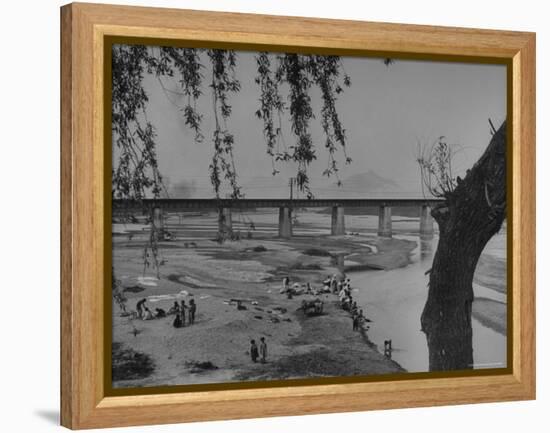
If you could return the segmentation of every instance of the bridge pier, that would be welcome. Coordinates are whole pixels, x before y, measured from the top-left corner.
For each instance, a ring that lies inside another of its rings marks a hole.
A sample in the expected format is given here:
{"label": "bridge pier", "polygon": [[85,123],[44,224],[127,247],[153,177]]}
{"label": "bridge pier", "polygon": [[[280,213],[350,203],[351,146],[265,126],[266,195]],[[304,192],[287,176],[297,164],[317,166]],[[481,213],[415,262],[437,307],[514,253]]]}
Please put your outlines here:
{"label": "bridge pier", "polygon": [[345,219],[344,214],[345,216],[344,207],[342,206],[333,206],[332,209],[331,232],[331,235],[345,235]]}
{"label": "bridge pier", "polygon": [[428,205],[424,205],[421,207],[420,222],[420,235],[423,237],[429,238],[433,237],[434,233],[434,227],[433,218],[431,214],[431,207]]}
{"label": "bridge pier", "polygon": [[218,231],[221,233],[232,233],[232,215],[231,208],[227,207],[223,207],[218,209],[219,214],[218,219]]}
{"label": "bridge pier", "polygon": [[152,220],[151,218],[152,229],[155,229],[155,237],[157,241],[163,238],[162,234],[164,230],[164,222],[162,210],[159,206],[154,206],[152,213]]}
{"label": "bridge pier", "polygon": [[153,224],[155,228],[162,230],[164,227],[164,222],[162,209],[157,206],[153,208],[152,223]]}
{"label": "bridge pier", "polygon": [[291,216],[292,212],[289,207],[279,207],[279,237],[288,238],[292,237],[292,225]]}
{"label": "bridge pier", "polygon": [[378,236],[383,237],[392,237],[392,211],[391,206],[383,205],[379,207],[379,219],[378,232]]}

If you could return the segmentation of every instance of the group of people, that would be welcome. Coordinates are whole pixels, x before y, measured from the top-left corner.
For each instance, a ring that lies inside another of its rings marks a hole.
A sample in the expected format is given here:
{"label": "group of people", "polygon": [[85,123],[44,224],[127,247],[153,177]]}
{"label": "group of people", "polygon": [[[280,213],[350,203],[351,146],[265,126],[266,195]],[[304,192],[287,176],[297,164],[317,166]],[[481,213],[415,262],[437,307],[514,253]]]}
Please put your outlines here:
{"label": "group of people", "polygon": [[194,298],[190,300],[188,306],[183,299],[180,304],[176,300],[168,312],[161,308],[155,308],[154,312],[146,305],[147,299],[143,297],[136,305],[137,317],[142,320],[151,320],[159,318],[164,318],[170,315],[175,315],[173,326],[177,328],[186,326],[186,317],[188,319],[187,324],[191,325],[195,323],[195,319],[197,308]]}
{"label": "group of people", "polygon": [[160,308],[156,308],[154,314],[149,308],[146,304],[147,299],[144,298],[138,301],[136,305],[137,317],[142,320],[153,320],[153,319],[166,316],[166,312]]}
{"label": "group of people", "polygon": [[353,300],[351,285],[351,281],[348,277],[342,282],[340,281],[337,286],[337,292],[342,308],[349,312],[356,301]]}
{"label": "group of people", "polygon": [[360,330],[364,322],[370,321],[358,306],[352,295],[351,281],[350,277],[340,278],[335,274],[331,275],[324,280],[322,289],[313,289],[309,282],[301,285],[297,283],[291,286],[289,277],[284,277],[281,293],[286,293],[288,298],[291,299],[293,295],[304,294],[318,295],[322,293],[332,293],[338,295],[341,307],[345,310],[349,312],[352,318],[352,326],[354,331]]}
{"label": "group of people", "polygon": [[344,310],[349,312],[352,318],[352,327],[354,331],[358,331],[361,327],[364,322],[370,321],[366,317],[362,309],[359,308],[351,293],[351,281],[348,277],[344,281],[339,283],[340,290],[339,290],[338,294],[341,306]]}
{"label": "group of people", "polygon": [[259,358],[261,363],[266,363],[267,359],[267,344],[264,337],[261,337],[259,346],[253,338],[250,342],[250,355],[253,362],[257,363]]}
{"label": "group of people", "polygon": [[348,294],[351,293],[351,281],[349,277],[344,278],[346,279],[339,278],[334,273],[331,277],[330,274],[323,282],[324,287],[332,293],[335,294],[339,294],[344,289]]}
{"label": "group of people", "polygon": [[195,322],[195,317],[197,309],[197,306],[194,299],[189,300],[189,305],[187,305],[183,299],[179,305],[177,301],[174,301],[174,304],[169,311],[169,314],[174,314],[175,316],[173,323],[173,327],[177,328],[186,327],[186,316],[187,318],[187,325],[193,325]]}

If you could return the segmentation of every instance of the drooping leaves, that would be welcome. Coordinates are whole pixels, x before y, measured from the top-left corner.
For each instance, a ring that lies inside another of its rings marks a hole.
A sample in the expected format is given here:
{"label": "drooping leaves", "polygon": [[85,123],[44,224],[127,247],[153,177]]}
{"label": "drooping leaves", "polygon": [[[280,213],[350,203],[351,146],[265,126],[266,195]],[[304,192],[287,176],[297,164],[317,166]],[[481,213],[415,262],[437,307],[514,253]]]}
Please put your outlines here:
{"label": "drooping leaves", "polygon": [[[180,109],[185,125],[194,131],[197,143],[205,140],[201,128],[203,114],[197,111],[197,102],[205,90],[204,74],[208,68],[211,79],[209,85],[213,102],[212,113],[215,124],[212,135],[213,155],[209,168],[211,181],[216,197],[219,197],[222,185],[225,181],[230,186],[232,199],[242,197],[233,154],[235,144],[233,135],[228,128],[228,121],[232,113],[231,96],[240,90],[240,83],[236,75],[237,57],[235,51],[168,47],[147,47],[139,45],[115,45],[113,49],[113,140],[119,152],[113,173],[113,197],[140,200],[148,194],[158,198],[162,193],[163,187],[156,153],[155,128],[147,119],[146,112],[148,97],[143,87],[144,73],[154,74],[168,98],[170,92],[182,96],[185,102]],[[265,124],[263,131],[268,154],[272,160],[274,176],[279,172],[275,163],[291,161],[297,164],[296,185],[310,196],[308,167],[317,157],[319,148],[324,147],[328,153],[327,168],[322,172],[324,176],[338,175],[339,167],[335,156],[339,148],[343,151],[345,163],[352,162],[346,152],[346,135],[337,111],[337,100],[344,87],[351,85],[351,80],[344,70],[339,56],[327,56],[296,54],[271,54],[263,52],[256,55],[257,71],[256,81],[260,89],[260,106],[255,115]],[[322,101],[320,121],[325,140],[320,146],[312,141],[311,121],[314,117],[311,95],[313,86],[319,90]],[[285,113],[289,115],[294,143],[287,146],[283,137],[282,117]],[[167,89],[163,81],[167,76],[179,82],[178,93]],[[289,94],[283,95],[281,89],[284,84]]]}
{"label": "drooping leaves", "polygon": [[234,137],[228,129],[227,122],[231,114],[232,107],[229,101],[230,94],[240,91],[240,83],[235,74],[236,60],[236,52],[227,50],[208,50],[207,54],[210,59],[212,67],[212,78],[210,86],[212,90],[214,126],[213,138],[214,152],[209,168],[211,180],[217,199],[220,195],[221,178],[222,174],[231,186],[231,198],[236,199],[242,197],[241,190],[237,182],[237,174],[233,155]]}
{"label": "drooping leaves", "polygon": [[[338,178],[338,166],[335,154],[339,146],[343,151],[346,164],[352,161],[346,154],[346,135],[336,109],[337,98],[343,91],[343,86],[351,86],[351,80],[344,71],[340,57],[296,54],[271,54],[263,52],[256,55],[257,71],[256,82],[261,90],[260,107],[255,113],[263,122],[268,155],[272,158],[273,174],[277,174],[276,162],[292,161],[298,164],[296,180],[299,189],[306,192],[309,197],[313,196],[309,187],[308,165],[317,158],[317,147],[313,141],[311,130],[311,121],[314,117],[311,95],[312,87],[317,87],[321,93],[322,105],[320,115],[321,125],[325,138],[324,146],[328,153],[328,164],[322,175],[329,176],[334,175]],[[287,109],[291,123],[291,131],[296,143],[287,147],[284,143],[281,121],[281,116]],[[287,97],[288,104],[284,104],[281,88],[284,83],[289,89]],[[340,83],[341,74],[343,78]]]}
{"label": "drooping leaves", "polygon": [[113,188],[113,197],[137,200],[144,198],[146,191],[151,191],[156,198],[160,195],[162,184],[162,177],[159,171],[155,145],[155,130],[153,125],[147,121],[146,112],[146,105],[149,99],[142,86],[143,76],[146,71],[148,54],[147,48],[140,46],[118,46],[113,46],[112,67],[112,122],[113,142],[116,147],[118,155],[118,160],[114,165],[112,178]]}

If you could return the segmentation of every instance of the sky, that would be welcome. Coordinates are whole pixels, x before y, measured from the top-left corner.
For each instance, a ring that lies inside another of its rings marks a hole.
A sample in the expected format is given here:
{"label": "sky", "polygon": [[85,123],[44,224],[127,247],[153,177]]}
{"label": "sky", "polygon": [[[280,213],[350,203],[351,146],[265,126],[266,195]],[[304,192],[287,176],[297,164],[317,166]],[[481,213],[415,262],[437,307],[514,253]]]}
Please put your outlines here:
{"label": "sky", "polygon": [[[341,169],[339,175],[346,187],[346,178],[366,172],[394,181],[404,196],[421,196],[419,171],[416,159],[418,143],[428,144],[442,136],[458,150],[452,163],[458,175],[473,165],[487,146],[491,137],[488,118],[498,127],[506,116],[506,66],[496,65],[397,60],[388,67],[380,59],[360,57],[343,57],[343,65],[353,84],[339,96],[337,108],[347,136],[347,152],[354,162],[345,166],[343,154],[337,155]],[[145,75],[144,88],[149,97],[147,116],[156,128],[160,171],[168,180],[172,197],[213,197],[207,169],[213,153],[212,137],[213,123],[211,116],[212,103],[210,89],[206,88],[197,108],[204,115],[202,130],[205,140],[201,143],[194,142],[194,133],[185,126],[180,109],[185,103],[178,95],[163,90],[156,76]],[[256,66],[253,52],[239,51],[236,74],[241,83],[241,91],[231,96],[233,112],[227,125],[235,138],[234,150],[237,172],[246,198],[288,197],[288,179],[296,173],[296,167],[291,163],[279,163],[279,175],[273,177],[271,162],[262,133],[263,123],[254,114],[259,106],[260,90],[255,82]],[[314,143],[319,144],[318,157],[309,167],[312,190],[337,195],[333,185],[336,179],[323,177],[328,155],[324,151],[319,115],[311,123]],[[283,118],[284,139],[287,145],[293,142],[288,118]],[[163,78],[163,84],[168,90],[178,91],[176,79]],[[312,88],[313,107],[321,107],[318,89]],[[204,82],[209,83],[210,75],[205,67]]]}

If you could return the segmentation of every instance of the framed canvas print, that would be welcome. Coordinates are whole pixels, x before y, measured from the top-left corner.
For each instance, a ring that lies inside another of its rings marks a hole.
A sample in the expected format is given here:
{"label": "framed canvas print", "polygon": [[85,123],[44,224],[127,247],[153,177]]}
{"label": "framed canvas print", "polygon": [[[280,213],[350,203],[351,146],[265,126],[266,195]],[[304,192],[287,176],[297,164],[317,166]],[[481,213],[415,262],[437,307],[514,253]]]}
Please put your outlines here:
{"label": "framed canvas print", "polygon": [[526,33],[71,3],[61,9],[62,311],[62,424],[70,429],[529,399],[535,398],[535,174],[535,35]]}

